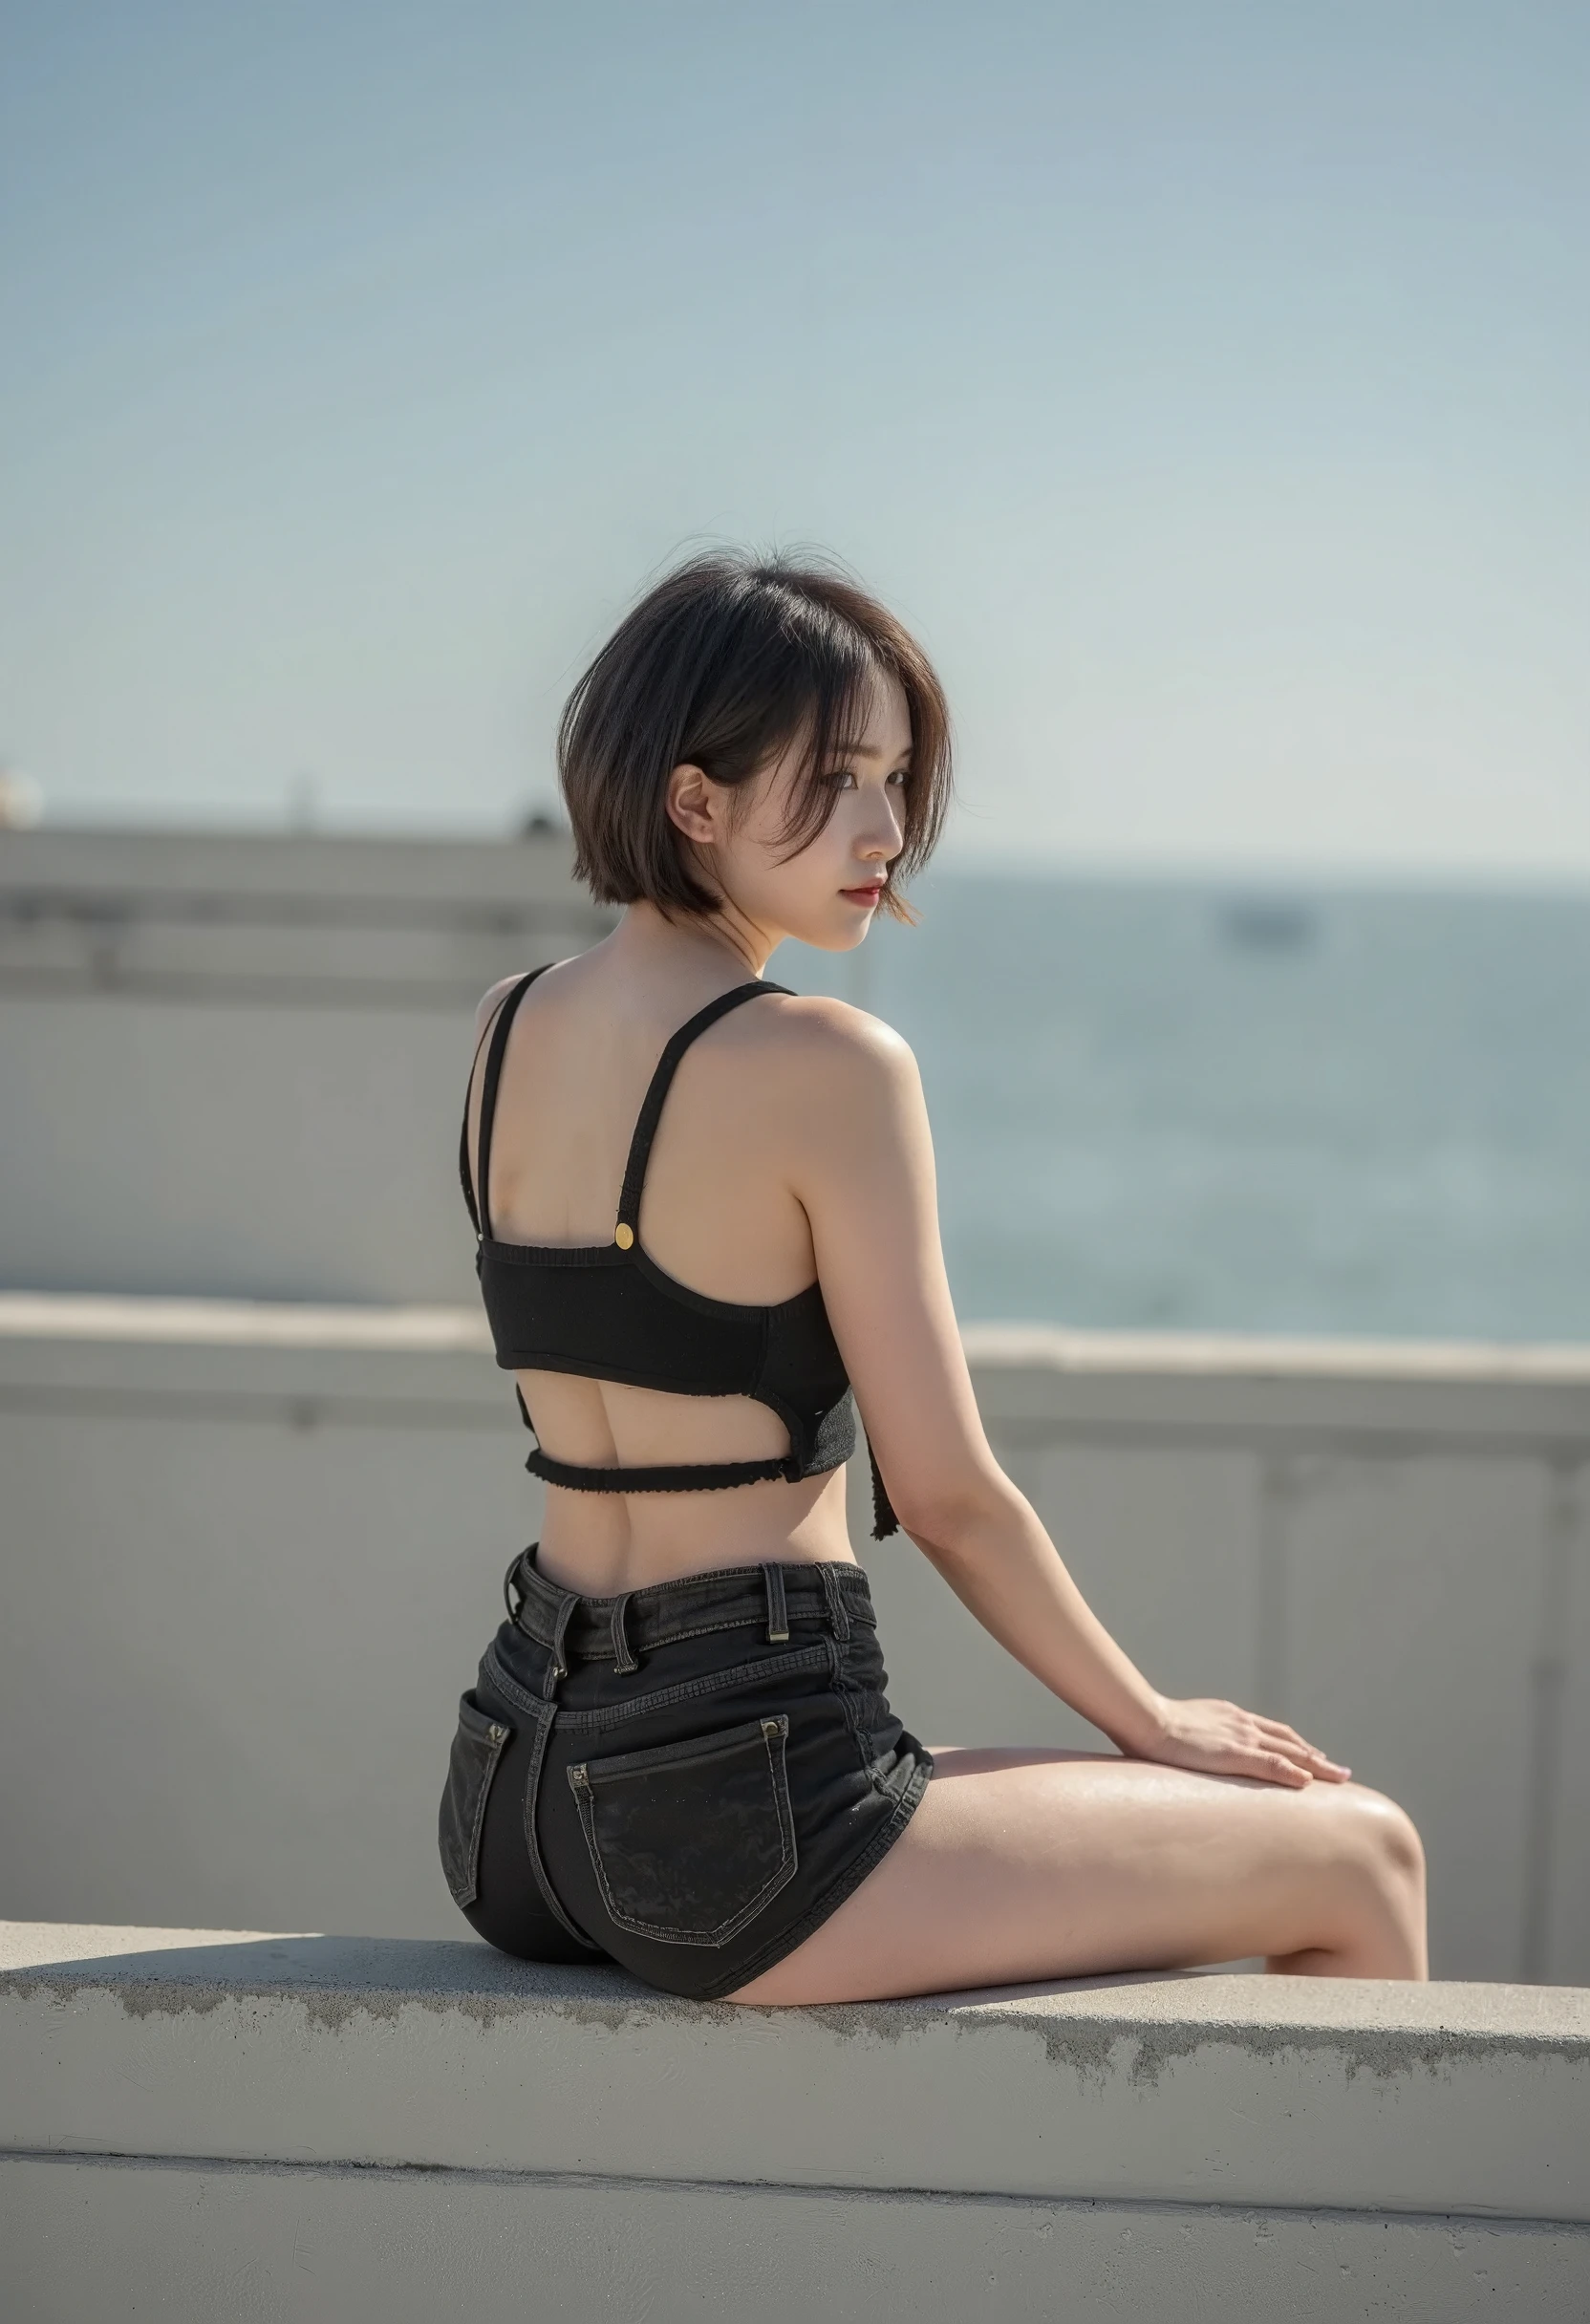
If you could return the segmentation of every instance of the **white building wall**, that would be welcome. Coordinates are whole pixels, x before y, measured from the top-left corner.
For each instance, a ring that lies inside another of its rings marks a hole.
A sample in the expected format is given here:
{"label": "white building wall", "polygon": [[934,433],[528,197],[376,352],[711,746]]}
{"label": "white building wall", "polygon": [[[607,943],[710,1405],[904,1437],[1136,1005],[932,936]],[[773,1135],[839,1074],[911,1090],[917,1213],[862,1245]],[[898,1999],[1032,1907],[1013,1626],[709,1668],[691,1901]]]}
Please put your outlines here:
{"label": "white building wall", "polygon": [[470,1055],[474,1003],[496,978],[589,946],[613,922],[574,886],[565,834],[479,844],[222,834],[0,832],[0,1284],[43,1289],[367,1301],[462,1298],[472,1292],[472,1241],[456,1177],[456,1129]]}

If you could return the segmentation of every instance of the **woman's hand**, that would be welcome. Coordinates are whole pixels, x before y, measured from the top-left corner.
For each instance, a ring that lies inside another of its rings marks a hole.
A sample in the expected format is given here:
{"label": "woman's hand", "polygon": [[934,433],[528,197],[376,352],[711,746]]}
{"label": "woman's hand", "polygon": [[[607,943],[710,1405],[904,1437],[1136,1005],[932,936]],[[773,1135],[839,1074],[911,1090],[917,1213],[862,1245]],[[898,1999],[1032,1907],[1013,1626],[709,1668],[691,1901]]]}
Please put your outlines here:
{"label": "woman's hand", "polygon": [[1283,1723],[1250,1712],[1231,1703],[1213,1699],[1174,1700],[1160,1697],[1155,1732],[1129,1754],[1199,1772],[1251,1777],[1294,1788],[1305,1787],[1312,1780],[1345,1782],[1351,1770],[1335,1762]]}

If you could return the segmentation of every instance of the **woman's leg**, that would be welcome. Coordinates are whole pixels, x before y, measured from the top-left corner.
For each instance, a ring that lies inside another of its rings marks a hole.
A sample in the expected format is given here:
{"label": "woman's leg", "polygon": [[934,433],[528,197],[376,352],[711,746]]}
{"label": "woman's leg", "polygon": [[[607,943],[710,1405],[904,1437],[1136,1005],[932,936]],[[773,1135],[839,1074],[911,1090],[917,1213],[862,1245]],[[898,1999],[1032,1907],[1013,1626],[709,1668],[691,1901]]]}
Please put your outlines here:
{"label": "woman's leg", "polygon": [[1427,1972],[1423,1854],[1414,1825],[1390,1800],[1360,1785],[1316,1781],[1301,1789],[1191,1773],[1149,1762],[1048,1751],[951,1749],[935,1753],[935,1773],[911,1823],[877,1868],[796,1951],[732,1996],[736,2001],[781,2004],[855,2000],[1141,1969],[1183,1967],[1265,1955],[1271,1969],[1295,1973],[1422,1979]]}

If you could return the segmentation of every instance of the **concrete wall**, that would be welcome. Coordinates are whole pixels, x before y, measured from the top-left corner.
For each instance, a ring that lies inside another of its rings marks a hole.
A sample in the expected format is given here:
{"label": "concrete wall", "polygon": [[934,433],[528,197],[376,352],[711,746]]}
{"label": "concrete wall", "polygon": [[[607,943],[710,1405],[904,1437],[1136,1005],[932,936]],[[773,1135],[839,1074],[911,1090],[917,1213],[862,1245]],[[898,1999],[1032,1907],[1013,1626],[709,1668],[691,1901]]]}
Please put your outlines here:
{"label": "concrete wall", "polygon": [[[476,1310],[354,1310],[0,1299],[0,1550],[8,1594],[0,1639],[0,1753],[18,1775],[0,1797],[0,1909],[18,1917],[314,1927],[421,1936],[460,1927],[435,1861],[434,1815],[457,1697],[499,1616],[502,1568],[539,1526],[540,1489],[522,1474],[523,1433]],[[998,1451],[1046,1518],[1094,1603],[1158,1685],[1280,1709],[1414,1812],[1429,1844],[1436,1973],[1590,1983],[1590,1587],[1585,1467],[1590,1458],[1590,1355],[1584,1351],[1413,1349],[1141,1341],[987,1330],[967,1334],[979,1399]],[[861,1463],[852,1473],[851,1534],[872,1575],[896,1705],[928,1740],[1090,1740],[1089,1732],[986,1638],[908,1541],[870,1542]]]}
{"label": "concrete wall", "polygon": [[0,832],[0,1284],[48,1289],[388,1302],[469,1295],[472,1242],[457,1184],[454,1150],[476,1000],[497,977],[590,945],[612,923],[572,883],[569,841],[561,834],[488,843],[179,833]]}
{"label": "concrete wall", "polygon": [[1406,2324],[1463,2324],[1483,2314],[1560,2324],[1590,2310],[1590,1993],[1539,1989],[1390,1986],[1233,1976],[1105,1981],[1042,1990],[790,2012],[692,2008],[599,1970],[529,1971],[472,1944],[402,1946],[148,1930],[0,1926],[0,2268],[11,2313],[37,2324],[112,2324],[145,2312],[197,2324],[221,2316],[363,2324],[681,2318],[1026,2319],[1241,2324],[1395,2315]]}

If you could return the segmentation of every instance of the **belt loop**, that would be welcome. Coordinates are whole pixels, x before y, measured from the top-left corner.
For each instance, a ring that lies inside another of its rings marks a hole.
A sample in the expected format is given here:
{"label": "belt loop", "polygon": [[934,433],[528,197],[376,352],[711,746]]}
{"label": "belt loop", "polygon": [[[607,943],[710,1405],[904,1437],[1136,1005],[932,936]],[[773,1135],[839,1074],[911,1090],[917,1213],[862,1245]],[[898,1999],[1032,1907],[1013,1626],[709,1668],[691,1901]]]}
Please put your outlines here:
{"label": "belt loop", "polygon": [[520,1620],[527,1595],[522,1578],[526,1560],[530,1558],[536,1544],[531,1544],[511,1561],[505,1575],[503,1588],[504,1600],[509,1619],[516,1627],[525,1627]]}
{"label": "belt loop", "polygon": [[790,1638],[784,1584],[782,1564],[766,1562],[763,1567],[766,1599],[767,1639],[769,1643],[784,1643]]}
{"label": "belt loop", "polygon": [[828,1617],[833,1635],[841,1644],[849,1642],[850,1634],[850,1620],[839,1584],[837,1570],[833,1565],[826,1563],[818,1567],[822,1578]]}
{"label": "belt loop", "polygon": [[639,1667],[628,1642],[625,1620],[630,1597],[628,1592],[613,1599],[611,1620],[611,1634],[615,1669],[618,1674],[634,1673]]}
{"label": "belt loop", "polygon": [[566,1658],[566,1638],[570,1620],[579,1603],[577,1593],[566,1593],[560,1598],[549,1647],[550,1659],[543,1691],[548,1700],[554,1699],[557,1683],[569,1675]]}

